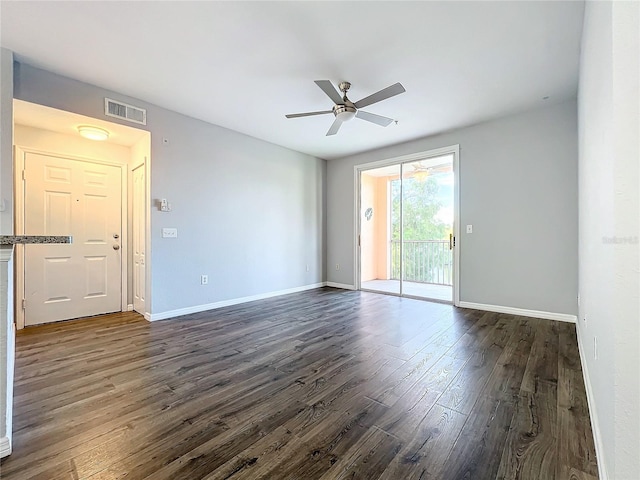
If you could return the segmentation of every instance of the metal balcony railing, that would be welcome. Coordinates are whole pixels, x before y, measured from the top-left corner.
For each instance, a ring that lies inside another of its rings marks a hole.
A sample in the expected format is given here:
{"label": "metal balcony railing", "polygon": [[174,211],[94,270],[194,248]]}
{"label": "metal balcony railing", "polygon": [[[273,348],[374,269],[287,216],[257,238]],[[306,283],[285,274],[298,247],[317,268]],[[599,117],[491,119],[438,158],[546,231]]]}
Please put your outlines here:
{"label": "metal balcony railing", "polygon": [[[402,255],[404,260],[403,273],[402,271],[404,281],[442,285],[452,285],[453,253],[449,246],[449,241],[429,240],[425,241],[402,241]],[[400,241],[390,241],[391,255],[391,279],[400,280]]]}

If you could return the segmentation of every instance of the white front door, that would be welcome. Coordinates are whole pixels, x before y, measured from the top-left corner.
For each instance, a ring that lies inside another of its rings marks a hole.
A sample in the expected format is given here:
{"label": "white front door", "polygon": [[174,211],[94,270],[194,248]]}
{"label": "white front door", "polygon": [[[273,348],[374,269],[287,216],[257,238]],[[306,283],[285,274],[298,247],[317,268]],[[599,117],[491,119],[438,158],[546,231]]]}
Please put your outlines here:
{"label": "white front door", "polygon": [[73,235],[73,244],[25,245],[25,325],[33,325],[112,312],[121,310],[121,215],[122,181],[120,168],[112,166],[35,153],[26,153],[25,161],[25,235]]}
{"label": "white front door", "polygon": [[145,268],[145,247],[146,219],[145,215],[146,209],[146,192],[145,165],[143,164],[133,170],[132,175],[132,194],[133,258],[134,280],[133,278],[134,290],[134,310],[139,313],[144,315],[145,311],[145,281],[146,277]]}

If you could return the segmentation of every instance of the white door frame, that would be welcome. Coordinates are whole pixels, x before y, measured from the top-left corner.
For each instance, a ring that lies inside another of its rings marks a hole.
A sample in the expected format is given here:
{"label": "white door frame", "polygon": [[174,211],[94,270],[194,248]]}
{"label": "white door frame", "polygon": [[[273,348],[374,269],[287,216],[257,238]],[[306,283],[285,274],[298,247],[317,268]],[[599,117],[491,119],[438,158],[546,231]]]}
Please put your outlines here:
{"label": "white door frame", "polygon": [[[144,167],[145,181],[145,206],[144,210],[145,218],[144,240],[145,244],[145,311],[143,316],[147,321],[151,321],[151,315],[150,311],[151,303],[151,258],[150,254],[151,250],[151,209],[153,203],[151,199],[151,174],[150,176],[151,167],[150,151],[144,158],[142,162],[132,163],[129,166],[129,175],[131,179],[134,170],[140,167]],[[130,206],[133,208],[133,204]]]}
{"label": "white door frame", "polygon": [[[121,311],[127,310],[128,274],[128,179],[127,173],[128,165],[101,159],[83,157],[60,153],[40,150],[16,145],[14,149],[15,207],[15,227],[16,235],[24,235],[25,221],[25,188],[23,174],[25,167],[25,157],[27,153],[31,153],[84,162],[111,166],[119,168],[121,173],[121,253]],[[15,293],[15,307],[16,328],[22,330],[25,326],[25,313],[22,307],[22,301],[25,297],[25,286],[24,282],[25,270],[24,245],[17,244],[15,250],[15,272],[16,276]]]}
{"label": "white door frame", "polygon": [[[140,210],[144,212],[144,217],[143,221],[144,225],[143,232],[143,240],[145,252],[145,274],[144,311],[139,313],[146,317],[148,313],[147,306],[147,289],[146,287],[148,278],[147,275],[147,252],[148,242],[147,244],[149,226],[148,219],[150,217],[147,206],[148,202],[148,170],[147,172],[148,162],[146,155],[143,162],[132,166],[130,169],[131,175],[131,186],[132,202],[131,206],[132,218],[135,219],[135,215],[132,214],[136,209],[136,203],[139,199],[134,194],[133,174],[138,169],[142,169],[144,176],[144,207]],[[132,310],[137,311],[135,308],[135,293],[136,287],[135,282],[135,272],[132,277],[134,285],[133,286]],[[135,234],[136,225],[132,225],[133,230],[131,233],[133,238]],[[132,254],[135,255],[135,245]],[[132,267],[135,271],[135,266],[133,263]]]}
{"label": "white door frame", "polygon": [[361,217],[360,213],[361,191],[360,178],[362,172],[370,169],[430,158],[453,154],[454,192],[454,219],[453,232],[455,243],[453,259],[454,265],[453,300],[453,305],[459,306],[459,282],[460,248],[461,244],[460,237],[460,217],[459,202],[460,194],[459,171],[459,159],[460,149],[459,144],[430,150],[358,165],[354,165],[354,192],[355,196],[354,225],[354,260],[355,286],[357,290],[361,290],[361,273],[360,269],[361,263],[359,243],[359,236],[361,232]]}
{"label": "white door frame", "polygon": [[[152,267],[151,254],[151,210],[152,206],[151,191],[151,169],[150,146],[148,156],[144,156],[145,182],[145,199],[146,205],[144,210],[145,214],[145,312],[143,316],[147,321],[151,321],[151,298],[152,294],[151,283],[151,271]],[[149,146],[151,140],[149,138]]]}

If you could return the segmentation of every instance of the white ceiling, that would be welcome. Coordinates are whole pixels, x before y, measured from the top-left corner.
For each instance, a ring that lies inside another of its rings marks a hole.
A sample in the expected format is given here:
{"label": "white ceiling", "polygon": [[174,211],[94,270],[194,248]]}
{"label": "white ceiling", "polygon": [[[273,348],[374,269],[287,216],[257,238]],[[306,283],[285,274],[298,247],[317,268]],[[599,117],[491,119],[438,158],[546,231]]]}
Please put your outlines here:
{"label": "white ceiling", "polygon": [[[17,60],[127,95],[311,155],[331,159],[429,135],[538,106],[545,102],[554,103],[576,96],[581,31],[584,5],[582,1],[441,2],[161,2],[157,1],[1,2],[1,46],[14,51]],[[332,102],[312,81],[320,79],[352,82],[349,98],[354,101],[399,81],[408,92],[364,109],[399,121],[385,128],[357,119],[344,124],[337,136],[325,137],[334,115],[287,119],[284,114],[330,109]]]}

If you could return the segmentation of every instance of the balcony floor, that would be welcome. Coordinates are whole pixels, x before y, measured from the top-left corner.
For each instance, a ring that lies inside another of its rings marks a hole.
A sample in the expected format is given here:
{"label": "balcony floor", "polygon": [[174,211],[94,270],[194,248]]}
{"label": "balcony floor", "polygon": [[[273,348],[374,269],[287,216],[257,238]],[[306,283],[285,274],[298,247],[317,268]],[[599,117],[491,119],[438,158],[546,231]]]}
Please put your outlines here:
{"label": "balcony floor", "polygon": [[[453,302],[453,295],[452,286],[442,285],[438,285],[404,281],[403,284],[403,295],[449,302]],[[365,290],[370,290],[378,292],[400,294],[400,280],[370,280],[361,282],[361,288]]]}

